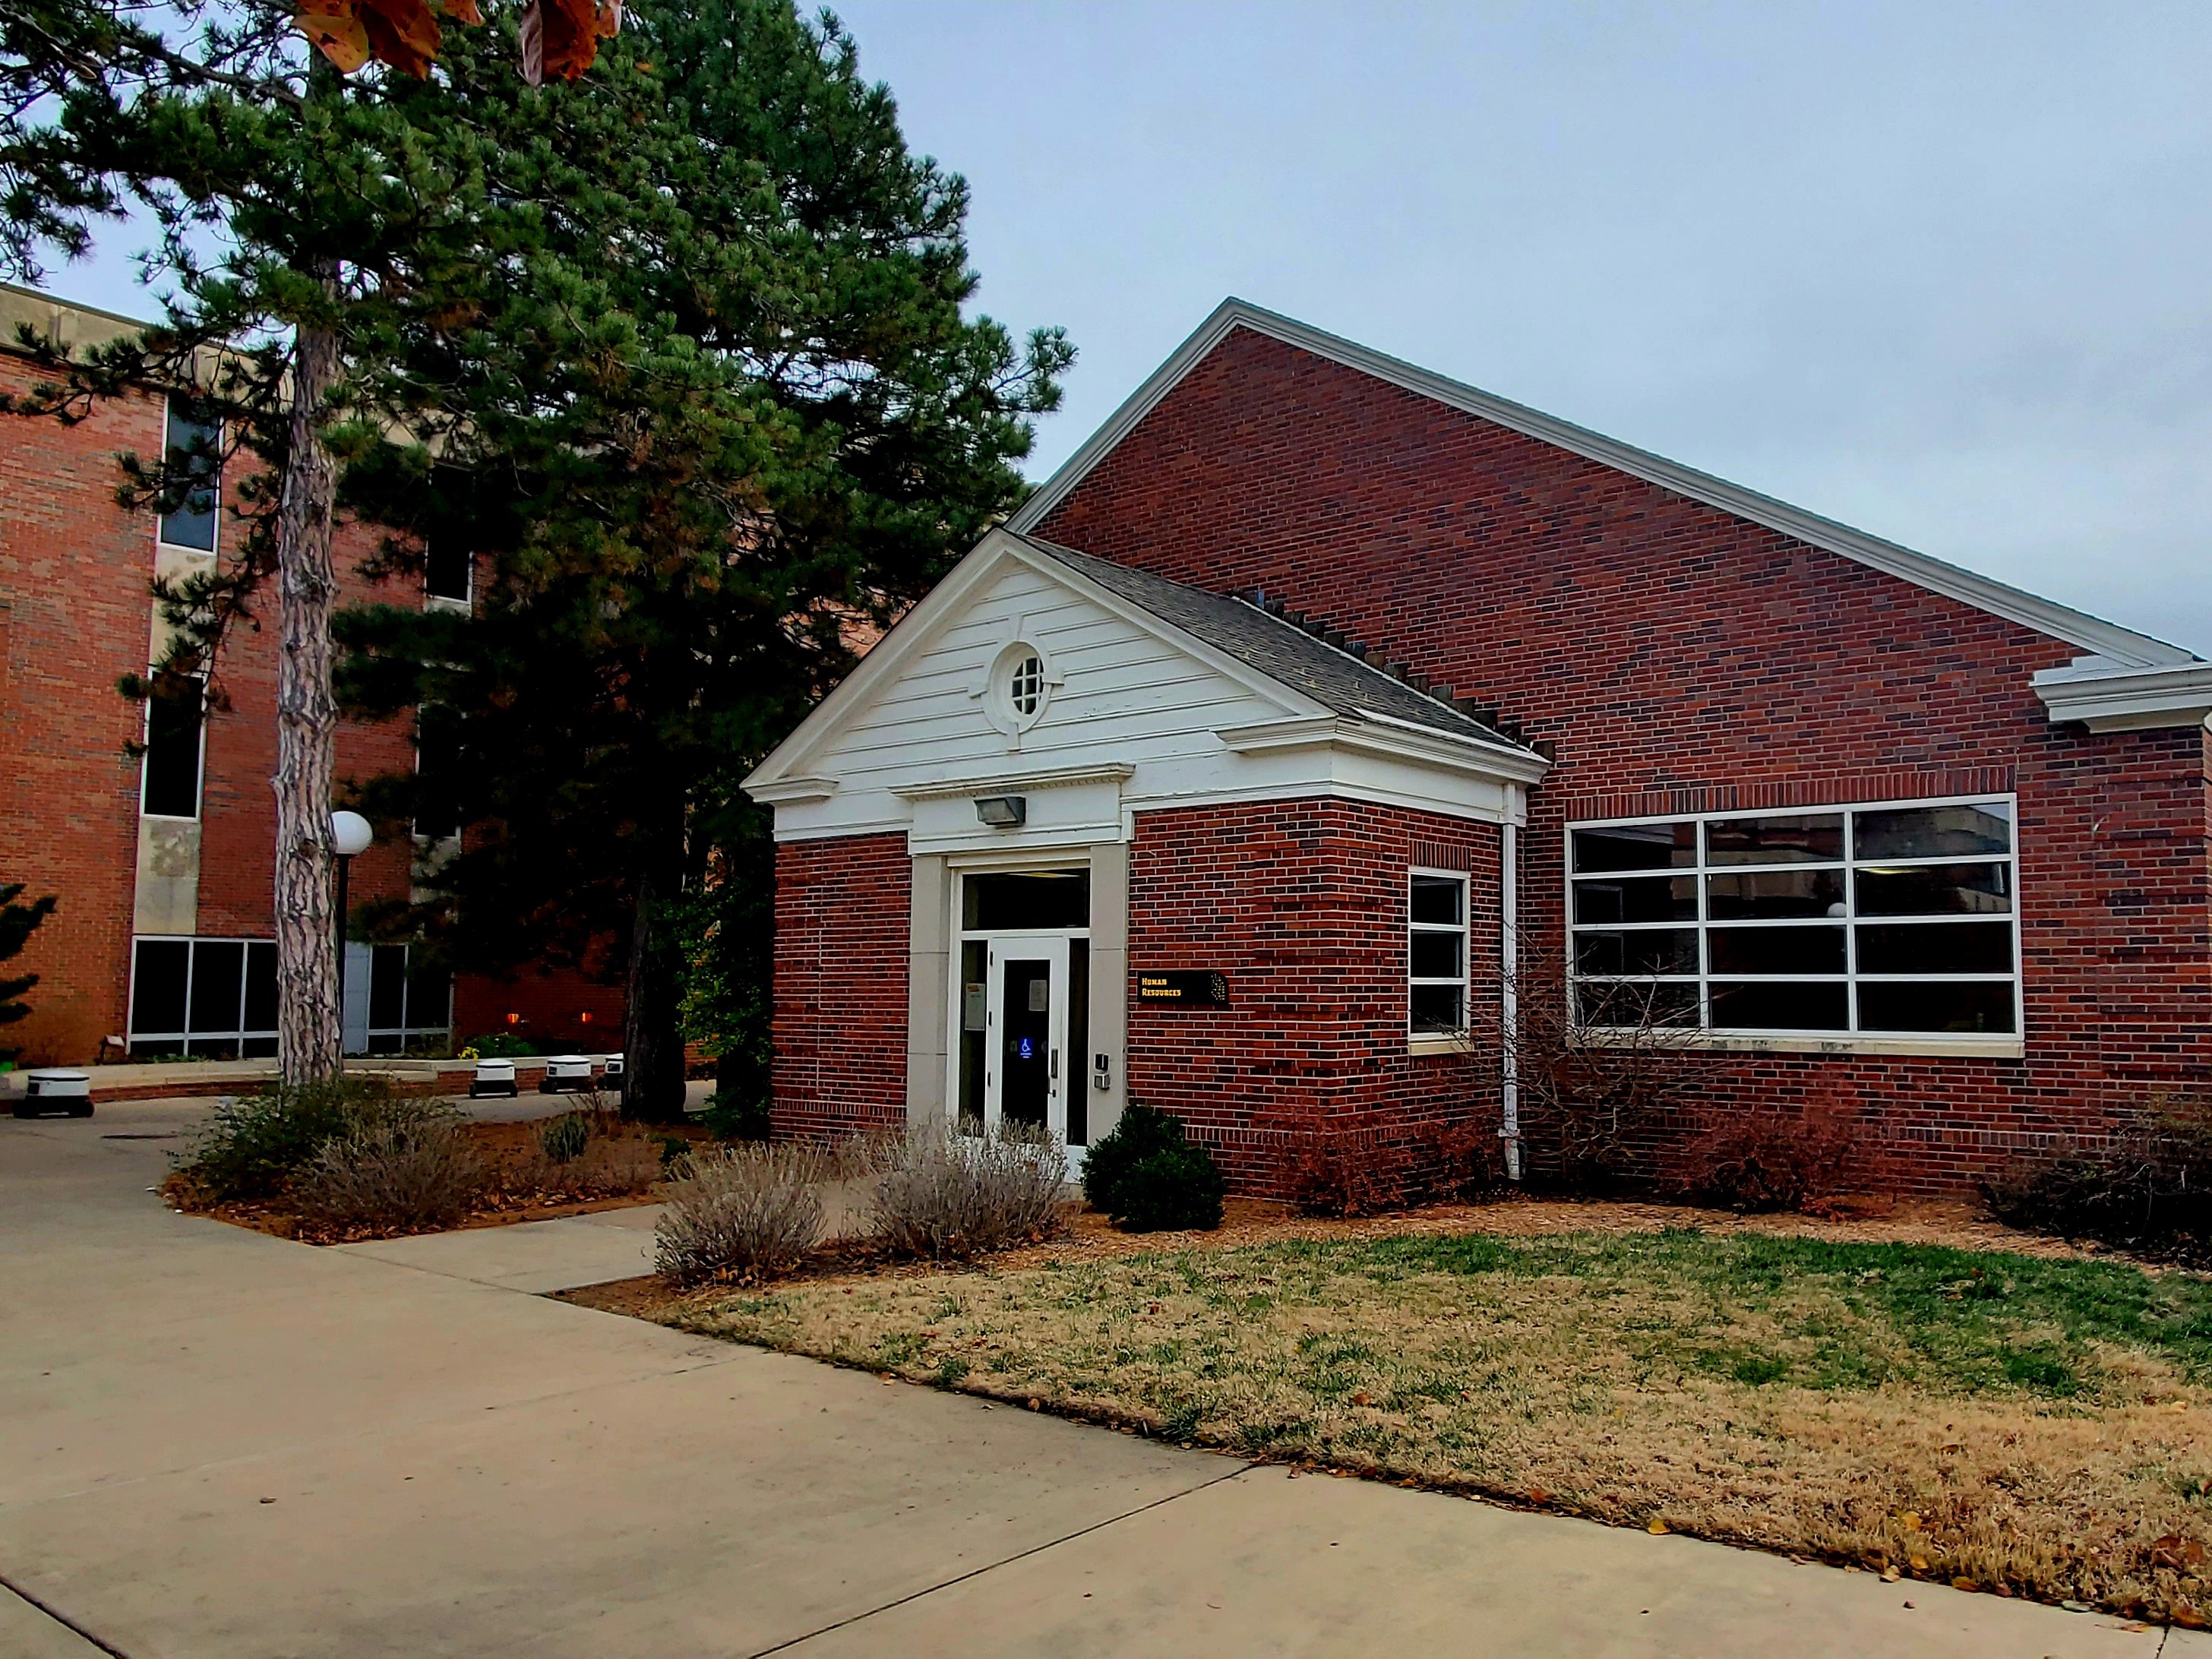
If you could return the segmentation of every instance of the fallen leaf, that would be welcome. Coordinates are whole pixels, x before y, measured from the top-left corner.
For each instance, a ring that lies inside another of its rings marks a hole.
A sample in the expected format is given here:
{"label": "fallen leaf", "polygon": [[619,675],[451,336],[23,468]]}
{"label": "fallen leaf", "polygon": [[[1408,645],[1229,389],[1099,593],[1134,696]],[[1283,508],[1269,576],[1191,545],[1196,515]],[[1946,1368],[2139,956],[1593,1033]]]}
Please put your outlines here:
{"label": "fallen leaf", "polygon": [[1664,1535],[1669,1533],[1670,1529],[1662,1519],[1655,1516],[1647,1523],[1646,1531],[1652,1535]]}
{"label": "fallen leaf", "polygon": [[1532,1504],[1541,1505],[1548,1504],[1551,1495],[1546,1489],[1539,1486],[1531,1488],[1528,1493],[1528,1500]]}
{"label": "fallen leaf", "polygon": [[1883,1583],[1897,1583],[1901,1576],[1898,1569],[1893,1566],[1887,1566],[1882,1569],[1881,1577]]}
{"label": "fallen leaf", "polygon": [[1906,1531],[1916,1531],[1921,1528],[1922,1522],[1921,1516],[1916,1512],[1906,1511],[1900,1514],[1898,1518],[1900,1526]]}
{"label": "fallen leaf", "polygon": [[1911,1558],[1909,1564],[1912,1571],[1917,1573],[1928,1571],[1929,1562],[1923,1557],[1916,1556]]}
{"label": "fallen leaf", "polygon": [[1351,1403],[1357,1407],[1367,1407],[1372,1403],[1370,1395],[1363,1390],[1354,1393],[1351,1397]]}
{"label": "fallen leaf", "polygon": [[1976,1581],[1968,1577],[1961,1576],[1954,1577],[1951,1582],[1953,1588],[1962,1591],[1973,1592],[1979,1588]]}

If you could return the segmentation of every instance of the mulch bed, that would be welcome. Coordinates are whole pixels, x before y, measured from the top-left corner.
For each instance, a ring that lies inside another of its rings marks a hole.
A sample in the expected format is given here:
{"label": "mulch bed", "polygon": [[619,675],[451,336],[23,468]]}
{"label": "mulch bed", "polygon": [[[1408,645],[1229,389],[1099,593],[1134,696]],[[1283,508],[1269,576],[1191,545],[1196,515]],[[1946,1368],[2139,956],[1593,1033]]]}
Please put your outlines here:
{"label": "mulch bed", "polygon": [[[555,1219],[657,1202],[660,1143],[672,1138],[698,1145],[713,1138],[697,1124],[623,1125],[609,1132],[596,1132],[586,1157],[573,1164],[548,1165],[538,1154],[539,1136],[549,1121],[567,1113],[556,1110],[545,1118],[511,1121],[471,1121],[460,1126],[459,1133],[486,1166],[489,1176],[480,1202],[450,1224],[413,1231],[449,1231]],[[189,1182],[172,1175],[163,1190],[176,1208],[274,1236],[315,1244],[351,1243],[372,1237],[407,1236],[387,1230],[318,1228],[307,1223],[284,1198],[207,1204],[196,1201]],[[627,1156],[608,1157],[611,1143],[635,1142],[641,1150],[618,1149]]]}

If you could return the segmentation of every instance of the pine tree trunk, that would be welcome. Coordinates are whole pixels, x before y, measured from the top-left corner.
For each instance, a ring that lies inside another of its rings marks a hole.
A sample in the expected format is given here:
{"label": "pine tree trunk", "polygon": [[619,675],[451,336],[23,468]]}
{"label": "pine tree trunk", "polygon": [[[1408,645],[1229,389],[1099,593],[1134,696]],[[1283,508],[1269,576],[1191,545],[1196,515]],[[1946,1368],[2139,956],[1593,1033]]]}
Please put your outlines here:
{"label": "pine tree trunk", "polygon": [[662,907],[680,892],[681,872],[671,860],[647,855],[639,879],[629,965],[624,1031],[624,1116],[645,1122],[676,1122],[683,1119],[686,1099],[685,1062],[680,1022],[678,940]]}
{"label": "pine tree trunk", "polygon": [[[281,1077],[293,1085],[337,1076],[341,1066],[343,1010],[338,1006],[331,888],[333,867],[331,828],[337,714],[332,684],[331,617],[337,595],[331,541],[335,464],[319,441],[316,417],[337,372],[337,340],[331,330],[301,327],[295,337],[289,447],[276,529],[279,627],[277,768],[273,781],[276,813],[274,904],[278,956],[278,1048]],[[335,268],[318,271],[327,287],[336,287]]]}

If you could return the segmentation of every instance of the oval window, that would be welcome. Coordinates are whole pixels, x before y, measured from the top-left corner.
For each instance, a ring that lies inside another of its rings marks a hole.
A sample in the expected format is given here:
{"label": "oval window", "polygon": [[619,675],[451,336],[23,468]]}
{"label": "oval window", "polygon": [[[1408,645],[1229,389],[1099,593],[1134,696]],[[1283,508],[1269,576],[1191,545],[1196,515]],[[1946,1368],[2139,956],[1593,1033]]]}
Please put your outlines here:
{"label": "oval window", "polygon": [[1038,712],[1042,695],[1044,678],[1041,659],[1033,654],[1018,657],[1011,667],[1007,690],[1010,708],[1018,717],[1031,717]]}

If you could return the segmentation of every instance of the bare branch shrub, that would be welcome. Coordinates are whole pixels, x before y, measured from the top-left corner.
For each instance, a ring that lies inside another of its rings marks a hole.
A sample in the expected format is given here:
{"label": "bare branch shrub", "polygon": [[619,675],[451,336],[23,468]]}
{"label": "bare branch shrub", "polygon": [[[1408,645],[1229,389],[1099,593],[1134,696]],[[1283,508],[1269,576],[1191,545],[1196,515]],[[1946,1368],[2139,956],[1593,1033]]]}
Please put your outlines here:
{"label": "bare branch shrub", "polygon": [[1873,1171],[1856,1122],[1832,1105],[1816,1102],[1795,1113],[1771,1109],[1733,1113],[1693,1138],[1680,1153],[1681,1194],[1695,1200],[1748,1212],[1814,1210],[1825,1200],[1863,1188]]}
{"label": "bare branch shrub", "polygon": [[[1524,952],[1516,980],[1516,1035],[1513,1048],[1524,1177],[1533,1185],[1571,1192],[1609,1191],[1655,1174],[1651,1155],[1661,1127],[1682,1115],[1696,1088],[1694,1015],[1687,1024],[1663,1002],[1660,987],[1632,983],[1577,988],[1581,1007],[1571,1008],[1565,960],[1555,953]],[[1473,1054],[1488,1073],[1485,1087],[1502,1091],[1504,1079],[1502,1022],[1493,1009],[1486,1029],[1474,1033]]]}
{"label": "bare branch shrub", "polygon": [[357,1108],[347,1131],[321,1144],[294,1182],[294,1197],[303,1220],[324,1229],[386,1234],[435,1226],[457,1219],[472,1206],[483,1189],[486,1176],[483,1164],[460,1133],[461,1115],[441,1102],[390,1099]]}
{"label": "bare branch shrub", "polygon": [[2088,1238],[2197,1267],[2212,1267],[2212,1098],[2193,1094],[2161,1094],[2135,1113],[2103,1145],[2068,1146],[2044,1155],[2020,1158],[1984,1189],[1994,1214],[2009,1224],[2072,1239]]}
{"label": "bare branch shrub", "polygon": [[1016,1125],[1003,1125],[995,1133],[964,1135],[948,1121],[933,1120],[909,1125],[902,1137],[882,1151],[885,1162],[875,1176],[870,1220],[873,1239],[896,1253],[938,1258],[963,1258],[1016,1243],[1055,1236],[1065,1230],[1066,1150],[1056,1133]]}
{"label": "bare branch shrub", "polygon": [[820,1242],[824,1216],[821,1184],[833,1174],[833,1161],[820,1149],[797,1143],[745,1142],[700,1147],[682,1158],[665,1189],[667,1209],[655,1227],[655,1270],[677,1284],[692,1284],[719,1277],[751,1275],[789,1270]]}

